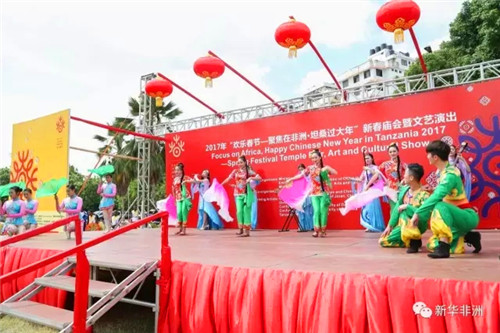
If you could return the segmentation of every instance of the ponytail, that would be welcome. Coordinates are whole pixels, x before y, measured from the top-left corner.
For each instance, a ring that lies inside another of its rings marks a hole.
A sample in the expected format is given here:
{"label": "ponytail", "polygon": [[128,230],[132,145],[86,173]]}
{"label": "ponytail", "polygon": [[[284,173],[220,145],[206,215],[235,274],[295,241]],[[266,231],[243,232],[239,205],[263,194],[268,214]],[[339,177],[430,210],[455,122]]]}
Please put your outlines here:
{"label": "ponytail", "polygon": [[180,181],[181,187],[182,185],[182,183],[185,175],[184,172],[184,165],[183,163],[179,163],[178,162],[177,167],[181,170],[182,174]]}

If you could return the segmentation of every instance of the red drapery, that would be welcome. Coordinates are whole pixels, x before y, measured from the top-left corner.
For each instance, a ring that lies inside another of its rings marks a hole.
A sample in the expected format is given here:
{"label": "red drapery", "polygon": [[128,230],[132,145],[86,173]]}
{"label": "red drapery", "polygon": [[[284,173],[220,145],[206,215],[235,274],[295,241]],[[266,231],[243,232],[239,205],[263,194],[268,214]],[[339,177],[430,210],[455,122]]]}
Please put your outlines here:
{"label": "red drapery", "polygon": [[[2,247],[0,250],[0,276],[36,262],[61,252],[57,250],[11,247]],[[60,261],[23,276],[11,282],[4,283],[3,280],[0,284],[0,302],[2,302],[34,281],[35,278],[40,277],[61,263]],[[34,301],[57,307],[64,307],[66,298],[66,292],[50,288],[46,288],[31,299]]]}
{"label": "red drapery", "polygon": [[[167,319],[160,323],[165,332],[358,332],[403,332],[407,333],[420,332],[499,332],[499,298],[500,294],[499,283],[478,281],[462,281],[438,279],[314,272],[287,271],[272,269],[253,269],[233,267],[221,267],[174,261],[172,267],[171,284]],[[412,308],[416,301],[424,302],[433,311],[440,305],[461,307],[479,305],[482,309],[482,315],[447,314],[443,316],[434,314],[429,320],[415,315]]]}

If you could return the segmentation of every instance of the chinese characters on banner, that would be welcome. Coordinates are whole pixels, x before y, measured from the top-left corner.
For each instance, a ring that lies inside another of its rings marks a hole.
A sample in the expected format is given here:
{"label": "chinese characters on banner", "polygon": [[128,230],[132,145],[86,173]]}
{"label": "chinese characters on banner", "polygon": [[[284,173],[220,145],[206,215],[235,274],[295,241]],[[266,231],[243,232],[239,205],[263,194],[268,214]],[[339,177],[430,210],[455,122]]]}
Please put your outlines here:
{"label": "chinese characters on banner", "polygon": [[[288,213],[288,207],[278,199],[277,193],[283,186],[286,179],[296,174],[298,164],[310,165],[309,153],[315,148],[321,151],[325,165],[330,165],[339,172],[338,176],[332,178],[333,188],[329,191],[332,198],[328,226],[335,229],[359,229],[359,210],[342,217],[339,212],[344,202],[352,193],[349,177],[357,177],[361,174],[364,162],[362,152],[367,151],[373,154],[377,165],[389,159],[386,149],[389,144],[396,141],[400,149],[401,160],[407,163],[419,163],[424,166],[426,177],[434,172],[427,162],[425,148],[430,141],[446,137],[458,146],[464,121],[475,123],[478,119],[487,127],[491,127],[493,116],[500,106],[499,101],[491,97],[486,105],[480,101],[483,96],[494,96],[498,82],[487,82],[474,85],[474,89],[469,89],[465,86],[434,91],[378,101],[299,113],[296,113],[166,135],[171,147],[167,152],[167,170],[172,170],[175,163],[184,162],[186,174],[200,173],[204,169],[209,169],[212,177],[222,182],[236,167],[238,156],[245,155],[250,165],[263,178],[263,182],[257,187],[259,220],[258,228],[280,228]],[[500,227],[500,222],[494,217],[499,215],[492,212],[487,216],[481,216],[480,228]],[[477,142],[487,145],[490,139],[475,131]],[[488,198],[486,195],[473,201],[474,205],[483,206]],[[472,166],[475,155],[463,153]],[[167,192],[170,188],[172,175],[167,175]],[[189,225],[194,227],[196,216],[189,217]],[[230,212],[234,217],[235,207],[231,202]],[[389,215],[384,210],[384,218],[388,222]],[[232,191],[228,185],[227,190],[231,196]],[[182,146],[182,153],[175,153]]]}

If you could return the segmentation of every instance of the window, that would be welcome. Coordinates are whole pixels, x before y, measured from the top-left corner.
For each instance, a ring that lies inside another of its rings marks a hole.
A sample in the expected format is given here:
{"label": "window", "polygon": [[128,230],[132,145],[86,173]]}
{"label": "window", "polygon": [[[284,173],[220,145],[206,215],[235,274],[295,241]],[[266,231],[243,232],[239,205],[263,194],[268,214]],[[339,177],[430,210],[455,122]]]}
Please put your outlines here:
{"label": "window", "polygon": [[357,75],[353,77],[353,82],[355,83],[359,82],[359,75]]}
{"label": "window", "polygon": [[346,80],[342,82],[342,86],[343,88],[347,88],[348,86],[348,80]]}
{"label": "window", "polygon": [[408,61],[404,59],[401,59],[401,63],[403,66],[407,66],[408,65]]}
{"label": "window", "polygon": [[364,78],[366,79],[370,77],[370,70],[366,70],[364,73]]}
{"label": "window", "polygon": [[381,69],[376,69],[376,76],[383,77],[383,73]]}

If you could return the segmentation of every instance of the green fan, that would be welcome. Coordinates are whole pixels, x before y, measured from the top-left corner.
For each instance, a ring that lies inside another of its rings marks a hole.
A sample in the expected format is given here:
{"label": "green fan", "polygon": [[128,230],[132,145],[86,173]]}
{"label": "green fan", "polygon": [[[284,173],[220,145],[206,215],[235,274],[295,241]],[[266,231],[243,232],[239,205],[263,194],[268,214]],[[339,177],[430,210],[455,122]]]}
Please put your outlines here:
{"label": "green fan", "polygon": [[36,197],[39,198],[51,196],[57,193],[61,187],[65,186],[67,184],[68,180],[65,178],[61,178],[59,179],[52,179],[48,181],[43,183],[40,188],[36,191]]}
{"label": "green fan", "polygon": [[4,185],[0,186],[0,197],[2,197],[9,196],[9,192],[12,187],[17,186],[21,188],[23,190],[25,189],[26,185],[24,182],[17,182],[15,183],[11,183]]}
{"label": "green fan", "polygon": [[88,171],[92,173],[94,173],[102,177],[103,176],[110,174],[112,174],[115,170],[113,166],[114,165],[109,164],[108,165],[102,166],[96,169],[89,169]]}

